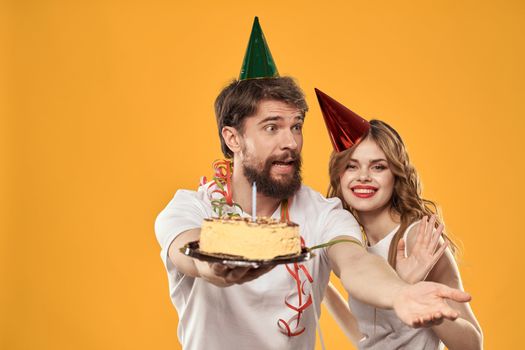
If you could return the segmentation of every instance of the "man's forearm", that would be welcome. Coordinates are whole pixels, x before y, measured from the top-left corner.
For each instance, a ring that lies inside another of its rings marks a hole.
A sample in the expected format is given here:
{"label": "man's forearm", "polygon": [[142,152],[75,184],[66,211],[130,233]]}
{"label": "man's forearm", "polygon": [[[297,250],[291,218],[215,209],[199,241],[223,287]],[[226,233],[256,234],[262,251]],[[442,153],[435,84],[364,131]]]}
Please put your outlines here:
{"label": "man's forearm", "polygon": [[470,302],[470,295],[456,288],[452,288],[440,283],[428,282],[420,282],[413,285],[409,285],[402,281],[391,267],[381,258],[368,253],[362,248],[350,243],[339,243],[328,248],[328,255],[334,271],[340,278],[345,288],[353,297],[371,305],[381,308],[393,308],[400,319],[408,325],[416,327],[421,326],[431,326],[439,323],[444,319],[455,320],[460,313],[448,305],[445,301],[449,300],[461,303]]}
{"label": "man's forearm", "polygon": [[[389,266],[385,260],[377,256],[362,251],[352,255],[339,263],[339,271],[335,271],[339,276],[344,287],[351,296],[361,301],[375,306],[381,308],[393,309],[393,304],[394,298],[406,284],[397,275],[393,269]],[[355,246],[346,248],[353,249],[362,249]]]}
{"label": "man's forearm", "polygon": [[169,248],[168,252],[168,257],[174,265],[179,273],[193,277],[200,277],[200,276],[196,267],[194,259],[184,255],[180,252],[180,248],[181,248],[188,243],[200,239],[200,229],[193,229],[184,232],[180,234],[174,239]]}
{"label": "man's forearm", "polygon": [[393,308],[393,304],[394,298],[403,287],[408,285],[402,281],[384,259],[375,255],[367,253],[364,249],[353,244],[347,243],[340,243],[329,248],[328,254],[331,261],[334,272],[340,279],[347,292],[353,297],[361,301],[375,306],[381,308]]}

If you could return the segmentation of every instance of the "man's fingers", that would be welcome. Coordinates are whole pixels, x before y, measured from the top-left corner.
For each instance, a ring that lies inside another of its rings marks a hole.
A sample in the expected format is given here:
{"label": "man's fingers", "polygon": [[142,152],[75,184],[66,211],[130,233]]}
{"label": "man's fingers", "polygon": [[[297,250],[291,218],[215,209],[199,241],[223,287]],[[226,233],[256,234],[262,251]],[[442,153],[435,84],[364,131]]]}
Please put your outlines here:
{"label": "man's fingers", "polygon": [[433,323],[434,325],[438,325],[442,323],[444,321],[443,314],[440,312],[435,312],[433,316]]}
{"label": "man's fingers", "polygon": [[470,294],[460,290],[448,287],[444,285],[440,285],[440,288],[438,292],[438,295],[444,298],[450,299],[457,302],[468,302],[472,299],[471,298]]}
{"label": "man's fingers", "polygon": [[248,272],[248,276],[246,277],[252,277],[253,275],[253,279],[254,279],[272,270],[275,266],[270,266],[266,267],[261,267],[257,269],[252,269],[252,270]]}
{"label": "man's fingers", "polygon": [[219,263],[199,262],[195,264],[201,266],[199,272],[201,277],[207,281],[219,287],[227,287],[236,284],[241,284],[250,281],[271,270],[274,267],[263,267],[259,268],[245,267],[234,267]]}
{"label": "man's fingers", "polygon": [[411,326],[414,328],[420,328],[422,325],[422,323],[420,319],[418,318],[413,322],[412,322]]}
{"label": "man's fingers", "polygon": [[434,324],[434,320],[432,316],[433,315],[429,315],[424,317],[423,316],[421,326],[426,328],[432,326]]}
{"label": "man's fingers", "polygon": [[428,314],[423,316],[415,317],[413,322],[411,324],[412,327],[417,328],[425,328],[434,326],[443,323],[444,319],[454,320],[458,318],[460,313],[448,306],[446,306],[444,310]]}
{"label": "man's fingers", "polygon": [[228,272],[229,272],[230,268],[227,266],[223,264],[215,263],[209,263],[210,268],[214,274],[223,277],[225,277]]}
{"label": "man's fingers", "polygon": [[449,306],[447,306],[441,311],[442,315],[442,317],[453,321],[459,317],[459,312],[453,309]]}
{"label": "man's fingers", "polygon": [[237,267],[229,270],[225,277],[225,281],[235,283],[243,278],[250,269],[250,267]]}
{"label": "man's fingers", "polygon": [[202,278],[210,283],[211,283],[219,287],[228,287],[234,284],[234,283],[226,281],[227,280],[223,277],[211,274],[212,275],[201,275],[201,279]]}
{"label": "man's fingers", "polygon": [[240,284],[248,282],[253,280],[268,272],[274,268],[274,266],[268,266],[270,267],[249,268],[248,269],[245,273],[236,280],[235,283]]}
{"label": "man's fingers", "polygon": [[432,318],[424,321],[421,326],[422,327],[426,328],[441,324],[443,321],[443,317],[436,319]]}

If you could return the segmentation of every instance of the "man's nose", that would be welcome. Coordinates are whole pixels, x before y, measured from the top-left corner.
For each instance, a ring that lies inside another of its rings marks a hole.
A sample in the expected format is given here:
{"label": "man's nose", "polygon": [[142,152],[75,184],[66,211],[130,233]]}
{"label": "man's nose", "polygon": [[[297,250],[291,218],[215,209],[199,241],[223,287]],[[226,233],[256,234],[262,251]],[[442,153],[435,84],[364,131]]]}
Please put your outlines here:
{"label": "man's nose", "polygon": [[291,130],[283,131],[283,133],[281,147],[283,149],[288,149],[295,150],[298,148],[298,144],[296,139],[294,135]]}

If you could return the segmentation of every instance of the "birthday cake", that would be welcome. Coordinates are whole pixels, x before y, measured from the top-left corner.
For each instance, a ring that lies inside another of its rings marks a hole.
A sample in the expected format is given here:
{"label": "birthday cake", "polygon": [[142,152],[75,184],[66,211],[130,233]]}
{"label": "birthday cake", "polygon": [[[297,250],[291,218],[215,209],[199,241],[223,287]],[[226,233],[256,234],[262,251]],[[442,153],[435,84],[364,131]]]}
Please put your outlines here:
{"label": "birthday cake", "polygon": [[236,256],[252,260],[269,260],[281,256],[291,256],[301,254],[301,247],[299,230],[299,226],[294,223],[280,222],[270,218],[258,218],[255,222],[248,218],[231,217],[233,218],[219,218],[205,219],[201,227],[200,240],[200,250],[207,253]]}

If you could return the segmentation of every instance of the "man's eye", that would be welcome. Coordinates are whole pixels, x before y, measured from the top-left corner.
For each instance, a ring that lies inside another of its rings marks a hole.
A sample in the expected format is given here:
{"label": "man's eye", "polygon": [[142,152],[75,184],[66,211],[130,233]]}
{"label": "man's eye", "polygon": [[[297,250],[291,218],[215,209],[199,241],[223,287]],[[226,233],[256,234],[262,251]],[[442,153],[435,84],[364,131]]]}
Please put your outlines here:
{"label": "man's eye", "polygon": [[264,130],[268,132],[273,132],[277,130],[277,129],[276,125],[272,125],[274,124],[265,126]]}
{"label": "man's eye", "polygon": [[303,127],[303,125],[301,124],[297,124],[293,126],[292,129],[296,131],[301,131]]}

